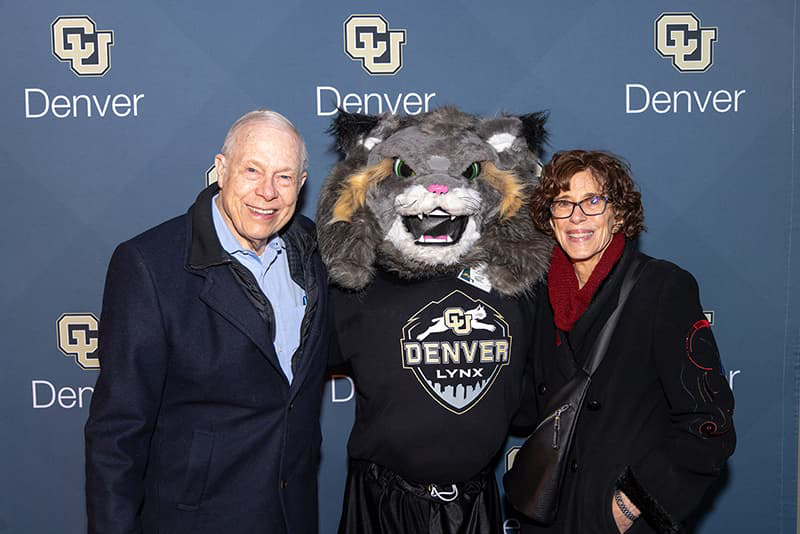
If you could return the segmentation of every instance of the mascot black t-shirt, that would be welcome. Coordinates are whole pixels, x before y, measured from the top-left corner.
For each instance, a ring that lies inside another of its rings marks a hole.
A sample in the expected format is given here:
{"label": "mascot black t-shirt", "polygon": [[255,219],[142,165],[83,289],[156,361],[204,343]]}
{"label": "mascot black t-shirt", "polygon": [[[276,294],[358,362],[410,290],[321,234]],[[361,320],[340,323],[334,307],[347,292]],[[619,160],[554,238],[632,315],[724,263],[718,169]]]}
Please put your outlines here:
{"label": "mascot black t-shirt", "polygon": [[503,296],[472,284],[468,270],[455,277],[407,281],[379,269],[373,281],[365,290],[356,292],[332,288],[335,336],[338,340],[332,349],[332,365],[351,363],[357,390],[356,421],[347,447],[350,457],[383,465],[411,481],[443,484],[469,480],[490,464],[504,442],[509,424],[520,403],[533,323],[533,298]]}
{"label": "mascot black t-shirt", "polygon": [[332,286],[333,364],[350,363],[357,393],[356,419],[347,450],[351,459],[340,533],[384,532],[388,534],[442,531],[470,534],[500,531],[502,522],[499,497],[492,467],[503,444],[510,422],[530,390],[525,387],[533,323],[532,288],[546,271],[553,242],[535,229],[526,205],[539,170],[542,147],[546,137],[544,112],[483,118],[447,107],[414,116],[384,115],[378,117],[339,111],[331,126],[341,159],[322,186],[317,217],[318,244]]}

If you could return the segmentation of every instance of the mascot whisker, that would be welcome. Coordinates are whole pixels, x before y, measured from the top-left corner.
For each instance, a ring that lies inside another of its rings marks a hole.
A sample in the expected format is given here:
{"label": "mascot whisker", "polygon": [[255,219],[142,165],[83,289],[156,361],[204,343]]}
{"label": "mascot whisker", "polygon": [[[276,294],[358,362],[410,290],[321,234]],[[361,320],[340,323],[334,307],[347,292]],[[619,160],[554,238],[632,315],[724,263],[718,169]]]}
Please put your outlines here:
{"label": "mascot whisker", "polygon": [[350,467],[340,532],[420,533],[425,532],[481,533],[500,531],[500,510],[492,462],[503,443],[512,418],[522,401],[524,376],[532,344],[533,298],[531,287],[545,274],[553,242],[534,229],[525,202],[542,166],[539,161],[546,138],[546,113],[482,118],[448,107],[414,116],[372,116],[339,112],[331,127],[341,159],[323,185],[317,216],[319,246],[330,275],[334,330],[332,365],[350,363],[356,384],[357,415],[348,446]]}

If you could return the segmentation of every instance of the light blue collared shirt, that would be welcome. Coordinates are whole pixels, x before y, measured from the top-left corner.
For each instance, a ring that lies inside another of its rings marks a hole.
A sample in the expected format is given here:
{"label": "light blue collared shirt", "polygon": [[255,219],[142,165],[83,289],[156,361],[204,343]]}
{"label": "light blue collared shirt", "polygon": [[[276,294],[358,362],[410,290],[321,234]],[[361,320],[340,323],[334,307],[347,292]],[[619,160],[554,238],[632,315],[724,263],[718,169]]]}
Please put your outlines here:
{"label": "light blue collared shirt", "polygon": [[253,274],[261,290],[269,301],[273,309],[275,320],[275,334],[274,347],[282,370],[290,384],[293,377],[291,360],[300,343],[300,326],[305,313],[306,297],[304,290],[292,280],[284,240],[277,235],[270,240],[261,256],[252,251],[241,246],[222,217],[216,203],[217,195],[211,200],[214,226],[222,247]]}

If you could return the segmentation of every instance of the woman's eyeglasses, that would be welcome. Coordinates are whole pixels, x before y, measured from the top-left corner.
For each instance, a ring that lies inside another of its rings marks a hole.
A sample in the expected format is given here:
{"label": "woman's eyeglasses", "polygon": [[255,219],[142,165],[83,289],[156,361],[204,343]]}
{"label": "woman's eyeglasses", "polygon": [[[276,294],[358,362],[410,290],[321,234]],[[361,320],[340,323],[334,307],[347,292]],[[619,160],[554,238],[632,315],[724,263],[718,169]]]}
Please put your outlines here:
{"label": "woman's eyeglasses", "polygon": [[609,202],[608,196],[600,195],[595,195],[586,198],[578,202],[574,202],[563,199],[553,201],[550,206],[550,210],[552,218],[557,219],[565,219],[571,217],[577,205],[585,216],[596,216],[604,213]]}

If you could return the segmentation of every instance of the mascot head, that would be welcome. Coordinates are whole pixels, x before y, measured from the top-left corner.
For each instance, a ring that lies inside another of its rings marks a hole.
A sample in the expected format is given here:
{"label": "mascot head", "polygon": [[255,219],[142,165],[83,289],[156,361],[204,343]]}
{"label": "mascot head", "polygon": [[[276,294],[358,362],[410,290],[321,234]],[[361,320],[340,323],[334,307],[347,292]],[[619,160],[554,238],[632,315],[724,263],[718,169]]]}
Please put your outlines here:
{"label": "mascot head", "polygon": [[369,285],[377,265],[404,278],[420,278],[458,273],[462,268],[483,266],[494,290],[511,296],[526,291],[545,272],[553,243],[535,229],[524,205],[541,168],[539,159],[546,137],[544,113],[483,119],[448,107],[414,116],[372,116],[340,112],[331,127],[341,159],[322,186],[317,217],[320,251],[334,283],[356,291]]}

